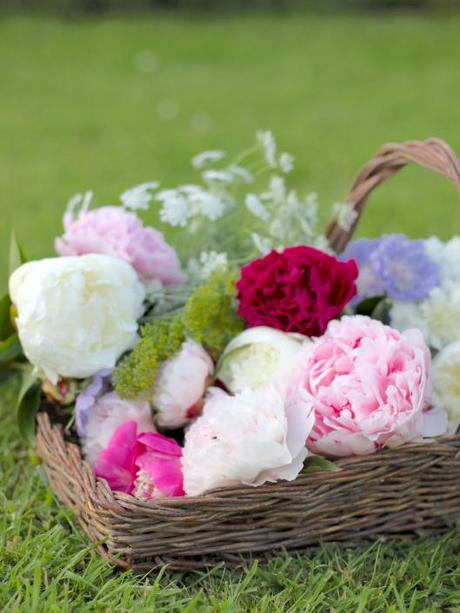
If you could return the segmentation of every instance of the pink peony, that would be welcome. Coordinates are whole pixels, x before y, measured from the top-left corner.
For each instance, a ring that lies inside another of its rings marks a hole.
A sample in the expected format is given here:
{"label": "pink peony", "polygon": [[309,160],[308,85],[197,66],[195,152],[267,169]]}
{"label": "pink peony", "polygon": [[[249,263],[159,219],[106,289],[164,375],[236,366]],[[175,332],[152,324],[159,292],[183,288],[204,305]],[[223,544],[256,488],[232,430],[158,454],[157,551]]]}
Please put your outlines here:
{"label": "pink peony", "polygon": [[206,351],[199,345],[192,341],[185,341],[177,355],[164,363],[160,370],[157,378],[153,403],[157,413],[156,421],[160,427],[169,428],[178,428],[183,426],[201,413],[204,395],[214,368],[212,360]]}
{"label": "pink peony", "polygon": [[137,434],[137,424],[133,421],[128,421],[119,427],[113,435],[106,449],[101,452],[94,471],[98,477],[106,479],[112,490],[124,492],[146,500],[164,497],[184,496],[181,462],[182,449],[174,440],[157,433],[145,433]]}
{"label": "pink peony", "polygon": [[97,461],[101,451],[106,448],[117,429],[127,421],[133,421],[141,432],[155,432],[152,418],[150,405],[146,402],[121,399],[116,392],[108,392],[95,399],[85,415],[85,427],[81,436],[82,446],[85,458],[93,466]]}
{"label": "pink peony", "polygon": [[307,441],[308,449],[317,454],[334,457],[369,454],[384,446],[395,447],[428,434],[424,425],[436,428],[433,412],[426,413],[429,419],[425,419],[424,410],[427,406],[430,394],[430,353],[419,330],[413,329],[402,333],[375,320],[362,316],[353,316],[330,322],[325,335],[306,348],[300,362],[303,375],[303,384],[310,398],[310,405],[315,409],[315,425]]}
{"label": "pink peony", "polygon": [[202,415],[189,428],[186,434],[183,453],[184,489],[188,495],[199,495],[213,488],[242,484],[258,485],[267,481],[292,480],[296,478],[308,453],[305,444],[314,422],[314,415],[306,393],[301,387],[294,387],[287,392],[273,385],[267,385],[255,390],[247,389],[233,396],[213,387],[207,395]]}
{"label": "pink peony", "polygon": [[64,235],[55,241],[56,252],[61,256],[76,256],[91,253],[105,254],[121,258],[131,264],[141,278],[148,283],[159,282],[164,286],[172,285],[183,282],[184,278],[177,255],[174,249],[166,243],[161,232],[149,227],[144,227],[142,222],[135,213],[129,212],[120,207],[114,206],[107,206],[89,211],[80,211],[76,218],[68,211],[64,216]]}
{"label": "pink peony", "polygon": [[358,269],[354,260],[343,262],[317,249],[306,246],[287,247],[281,253],[274,250],[264,257],[249,263],[241,269],[241,277],[237,284],[239,304],[238,315],[247,322],[248,327],[267,326],[288,332],[297,332],[309,336],[317,336],[323,333],[329,321],[338,316],[346,305],[356,293],[355,281],[358,276]]}

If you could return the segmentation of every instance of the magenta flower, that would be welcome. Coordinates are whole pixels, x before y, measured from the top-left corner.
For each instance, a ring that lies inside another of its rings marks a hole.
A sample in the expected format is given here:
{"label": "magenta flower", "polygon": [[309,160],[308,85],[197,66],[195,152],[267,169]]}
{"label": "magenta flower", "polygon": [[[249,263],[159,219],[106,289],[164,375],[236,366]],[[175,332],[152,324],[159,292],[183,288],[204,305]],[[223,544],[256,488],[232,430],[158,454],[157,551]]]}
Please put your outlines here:
{"label": "magenta flower", "polygon": [[63,222],[65,232],[62,237],[56,239],[55,246],[57,253],[61,256],[75,256],[93,253],[109,255],[121,258],[131,264],[141,278],[148,283],[160,283],[164,286],[174,285],[183,282],[184,278],[176,252],[165,240],[162,233],[150,227],[144,227],[143,223],[135,213],[129,212],[118,206],[106,206],[89,211],[81,210],[76,217],[70,212],[65,213]]}
{"label": "magenta flower", "polygon": [[184,496],[181,462],[182,449],[174,440],[157,433],[145,433],[137,434],[137,424],[133,421],[128,421],[120,426],[113,435],[108,446],[99,455],[95,470],[97,476],[105,479],[108,483],[112,490],[124,492],[146,500],[164,497]]}

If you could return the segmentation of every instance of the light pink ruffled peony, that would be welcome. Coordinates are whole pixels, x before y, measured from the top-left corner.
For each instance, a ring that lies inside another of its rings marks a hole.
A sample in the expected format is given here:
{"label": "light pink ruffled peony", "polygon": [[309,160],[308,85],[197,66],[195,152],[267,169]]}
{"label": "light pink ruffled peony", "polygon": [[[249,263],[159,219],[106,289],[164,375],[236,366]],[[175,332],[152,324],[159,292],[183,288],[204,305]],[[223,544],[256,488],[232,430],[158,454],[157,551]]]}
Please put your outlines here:
{"label": "light pink ruffled peony", "polygon": [[267,481],[292,480],[298,475],[308,454],[305,444],[314,422],[314,415],[305,392],[300,386],[287,391],[273,385],[268,385],[255,390],[246,389],[242,392],[232,396],[215,387],[210,390],[206,399],[202,415],[188,429],[184,443],[183,458],[184,489],[188,495],[199,495],[213,488],[242,484],[259,485]]}
{"label": "light pink ruffled peony", "polygon": [[65,213],[63,222],[65,232],[63,236],[56,239],[55,246],[57,253],[61,256],[76,256],[91,253],[105,254],[121,258],[131,264],[141,278],[148,283],[160,282],[163,287],[183,282],[184,278],[176,252],[164,239],[162,233],[150,227],[145,227],[137,215],[117,206],[106,206],[88,211],[81,210],[76,218],[69,212]]}
{"label": "light pink ruffled peony", "polygon": [[157,433],[137,433],[137,424],[133,421],[128,421],[120,426],[113,435],[106,449],[101,452],[94,470],[97,476],[106,479],[112,490],[124,492],[146,500],[184,495],[181,462],[182,449],[174,440]]}
{"label": "light pink ruffled peony", "polygon": [[116,392],[109,392],[96,399],[87,413],[84,433],[81,438],[84,455],[88,462],[94,466],[97,461],[101,451],[106,448],[117,429],[123,424],[128,421],[135,423],[141,432],[155,432],[150,405],[146,402],[121,399]]}
{"label": "light pink ruffled peony", "polygon": [[210,380],[213,370],[213,362],[207,352],[199,345],[192,341],[185,341],[178,354],[163,364],[159,372],[157,379],[153,404],[157,412],[156,421],[159,426],[165,428],[179,428],[188,423],[200,414],[203,406],[203,397]]}
{"label": "light pink ruffled peony", "polygon": [[419,330],[413,329],[402,333],[375,320],[362,316],[353,316],[330,322],[325,335],[306,348],[300,362],[303,373],[303,384],[310,398],[310,405],[315,409],[315,424],[307,442],[309,449],[316,454],[334,457],[341,457],[371,453],[384,446],[394,447],[426,435],[441,434],[445,423],[445,416],[431,411],[424,413],[430,399],[430,353]]}

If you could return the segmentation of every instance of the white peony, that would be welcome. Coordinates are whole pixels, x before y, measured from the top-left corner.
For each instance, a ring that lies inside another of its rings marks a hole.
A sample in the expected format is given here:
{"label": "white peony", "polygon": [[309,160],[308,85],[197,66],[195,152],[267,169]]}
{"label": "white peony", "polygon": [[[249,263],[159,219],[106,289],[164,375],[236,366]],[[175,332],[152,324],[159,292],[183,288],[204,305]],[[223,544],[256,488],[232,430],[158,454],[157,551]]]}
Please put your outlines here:
{"label": "white peony", "polygon": [[153,405],[157,412],[156,421],[160,427],[169,428],[178,428],[184,426],[201,412],[203,397],[214,367],[212,360],[206,351],[199,345],[192,341],[185,341],[177,355],[164,363],[161,368],[157,377]]}
{"label": "white peony", "polygon": [[230,391],[234,393],[239,392],[246,388],[256,389],[271,381],[279,380],[290,374],[299,352],[305,343],[309,342],[307,338],[297,334],[290,334],[268,327],[261,326],[247,329],[232,340],[226,348],[222,356],[218,367],[217,378],[221,380]]}
{"label": "white peony", "polygon": [[460,340],[460,283],[456,284],[450,281],[440,287],[434,288],[426,299],[418,303],[395,301],[390,311],[391,325],[401,331],[416,327],[422,331],[426,342],[430,347],[440,350],[453,340]]}
{"label": "white peony", "polygon": [[248,389],[232,397],[221,390],[213,388],[206,399],[202,415],[191,425],[186,434],[182,462],[185,492],[189,495],[199,495],[213,488],[243,484],[259,485],[267,481],[294,480],[298,475],[308,454],[305,444],[314,424],[314,413],[305,397],[306,393],[299,387],[289,394],[284,390],[270,385],[254,391]]}
{"label": "white peony", "polygon": [[417,303],[409,302],[395,301],[390,311],[391,325],[401,331],[416,327],[421,330],[428,345],[436,350],[440,350],[453,341],[460,341],[460,237],[456,236],[444,243],[436,237],[431,237],[424,242],[427,253],[432,260],[438,264],[440,281],[439,286],[431,290],[427,298]]}
{"label": "white peony", "polygon": [[146,402],[121,399],[115,392],[109,392],[97,399],[88,413],[88,419],[85,428],[85,433],[81,438],[84,456],[93,467],[96,463],[100,452],[107,447],[114,433],[120,426],[129,421],[137,422],[137,433],[150,432],[155,432],[150,405]]}
{"label": "white peony", "polygon": [[452,434],[456,432],[460,423],[460,341],[449,344],[438,353],[434,358],[432,362],[432,372],[434,403],[436,408],[443,409],[448,413],[448,432]]}
{"label": "white peony", "polygon": [[86,378],[102,369],[113,368],[121,354],[134,346],[137,336],[137,320],[142,315],[145,291],[133,268],[121,259],[99,254],[53,258],[30,262],[23,265],[11,275],[9,285],[10,296],[18,312],[16,322],[20,339],[26,356],[39,372],[56,384],[59,377]]}
{"label": "white peony", "polygon": [[441,285],[454,281],[457,285],[460,280],[460,236],[455,236],[445,243],[438,238],[434,236],[425,240],[425,248],[428,256],[439,265],[439,269],[441,281]]}

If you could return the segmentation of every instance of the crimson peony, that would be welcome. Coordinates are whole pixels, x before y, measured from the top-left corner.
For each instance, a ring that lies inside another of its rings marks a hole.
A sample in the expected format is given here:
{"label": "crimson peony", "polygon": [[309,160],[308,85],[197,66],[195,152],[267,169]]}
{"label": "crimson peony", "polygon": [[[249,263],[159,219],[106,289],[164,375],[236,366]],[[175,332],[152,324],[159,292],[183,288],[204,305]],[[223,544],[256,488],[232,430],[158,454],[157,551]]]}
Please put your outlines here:
{"label": "crimson peony", "polygon": [[318,336],[323,334],[329,321],[337,317],[356,292],[355,281],[358,275],[358,268],[354,260],[343,262],[315,248],[304,246],[288,247],[283,252],[271,251],[267,256],[249,263],[241,269],[241,277],[237,284],[239,303],[238,313],[246,322],[249,327],[260,326],[268,326],[288,332],[297,332],[310,336]]}

